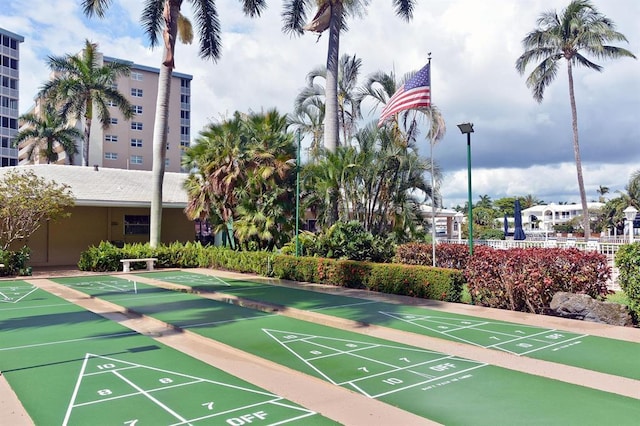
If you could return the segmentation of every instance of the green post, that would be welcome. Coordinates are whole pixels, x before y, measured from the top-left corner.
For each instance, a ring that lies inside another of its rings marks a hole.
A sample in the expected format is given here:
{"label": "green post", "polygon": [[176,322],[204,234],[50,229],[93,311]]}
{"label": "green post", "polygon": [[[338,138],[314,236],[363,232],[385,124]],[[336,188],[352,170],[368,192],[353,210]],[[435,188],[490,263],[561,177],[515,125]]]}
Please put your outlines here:
{"label": "green post", "polygon": [[297,148],[296,171],[296,201],[295,205],[296,210],[295,221],[295,256],[298,257],[299,255],[299,208],[300,174],[300,161],[301,139],[300,128],[297,131]]}
{"label": "green post", "polygon": [[467,155],[468,177],[468,231],[469,251],[470,255],[473,255],[473,216],[472,195],[471,172],[471,132],[467,132]]}

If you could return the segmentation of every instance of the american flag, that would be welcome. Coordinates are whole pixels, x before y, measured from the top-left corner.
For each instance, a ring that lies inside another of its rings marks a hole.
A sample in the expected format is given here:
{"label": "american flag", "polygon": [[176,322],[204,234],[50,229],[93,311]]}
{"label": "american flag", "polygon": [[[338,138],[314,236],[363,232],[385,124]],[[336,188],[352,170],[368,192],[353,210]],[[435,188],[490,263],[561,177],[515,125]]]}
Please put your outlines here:
{"label": "american flag", "polygon": [[397,90],[387,103],[381,114],[378,124],[378,128],[391,116],[400,112],[411,109],[417,109],[431,106],[430,89],[430,63],[428,63],[401,87]]}

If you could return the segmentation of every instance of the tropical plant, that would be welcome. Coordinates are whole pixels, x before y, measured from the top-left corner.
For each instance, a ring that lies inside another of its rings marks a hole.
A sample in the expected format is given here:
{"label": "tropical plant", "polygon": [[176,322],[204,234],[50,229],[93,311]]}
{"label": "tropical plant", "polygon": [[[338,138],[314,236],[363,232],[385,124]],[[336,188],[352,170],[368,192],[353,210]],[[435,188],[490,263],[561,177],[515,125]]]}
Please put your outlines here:
{"label": "tropical plant", "polygon": [[[152,47],[156,47],[162,39],[164,50],[160,70],[153,141],[152,192],[150,219],[150,245],[155,248],[161,240],[162,194],[166,152],[171,78],[175,64],[175,46],[178,36],[184,43],[191,43],[194,34],[191,23],[181,12],[182,0],[147,0],[142,13],[141,22]],[[201,58],[216,60],[221,56],[221,28],[215,0],[189,0],[194,12],[197,32],[199,36],[199,50]],[[103,17],[112,0],[82,0],[85,15]],[[251,17],[259,16],[261,12],[266,6],[266,0],[242,0],[243,12]]]}
{"label": "tropical plant", "polygon": [[293,226],[293,190],[295,147],[292,134],[286,133],[287,120],[274,109],[263,113],[242,114],[237,111],[231,119],[218,124],[211,124],[201,132],[195,144],[186,151],[182,164],[192,170],[185,184],[189,197],[189,203],[185,210],[189,218],[211,221],[215,232],[229,232],[230,242],[236,240],[246,248],[269,249],[282,246],[290,237]]}
{"label": "tropical plant", "polygon": [[73,158],[77,151],[76,140],[82,138],[82,132],[69,124],[67,120],[60,116],[51,104],[43,104],[39,113],[33,112],[20,116],[21,124],[21,129],[16,135],[13,141],[15,148],[25,142],[27,158],[32,163],[40,163],[42,159],[46,160],[47,164],[60,162],[59,146],[65,151],[69,164],[73,164]]}
{"label": "tropical plant", "polygon": [[[338,101],[338,124],[342,134],[342,142],[337,145],[348,144],[356,128],[356,122],[361,116],[357,94],[357,83],[362,61],[354,55],[343,54],[340,59],[338,67],[338,81],[337,85]],[[309,72],[307,76],[307,86],[300,92],[295,101],[295,113],[299,114],[309,110],[310,105],[313,110],[317,110],[319,105],[323,105],[322,112],[326,110],[326,87],[316,83],[317,79],[321,78],[326,80],[327,70],[323,67],[318,67]]]}
{"label": "tropical plant", "polygon": [[613,21],[600,13],[589,0],[574,0],[558,15],[555,11],[543,12],[537,20],[537,28],[525,36],[522,42],[525,52],[516,60],[516,69],[522,75],[531,62],[540,61],[528,77],[526,81],[527,86],[532,89],[534,99],[541,103],[546,89],[556,77],[559,67],[559,62],[564,58],[567,62],[567,68],[573,132],[573,144],[579,190],[583,213],[583,227],[587,240],[590,235],[589,219],[586,194],[584,184],[578,134],[577,110],[574,91],[573,66],[581,66],[601,72],[603,67],[593,62],[582,54],[586,53],[598,59],[615,59],[623,57],[636,58],[631,52],[625,49],[607,44],[613,41],[627,41],[626,37],[616,30]]}
{"label": "tropical plant", "polygon": [[63,184],[59,184],[54,181],[48,181],[29,170],[23,171],[18,168],[7,172],[0,179],[0,247],[5,251],[14,241],[25,241],[44,224],[49,220],[53,221],[70,216],[68,209],[74,205],[74,199],[69,187]]}
{"label": "tropical plant", "polygon": [[80,55],[48,56],[48,66],[54,73],[54,77],[43,85],[38,95],[48,103],[59,106],[61,116],[68,118],[73,117],[78,120],[84,120],[84,133],[82,155],[82,165],[86,167],[89,163],[89,147],[92,119],[97,116],[104,129],[109,126],[111,116],[109,108],[109,103],[115,105],[127,119],[133,116],[132,106],[129,102],[113,85],[119,77],[129,75],[130,67],[126,63],[115,61],[100,65],[97,45],[86,39],[84,48]]}
{"label": "tropical plant", "polygon": [[[369,0],[289,0],[284,2],[284,7],[282,15],[284,23],[283,32],[301,36],[305,30],[321,34],[328,29],[329,33],[328,48],[326,68],[326,92],[325,141],[324,145],[327,150],[334,152],[339,144],[339,102],[338,97],[339,65],[339,52],[340,32],[347,30],[346,20],[349,16],[361,16],[369,4]],[[408,22],[412,17],[416,0],[392,0],[397,15]],[[305,25],[307,11],[313,6],[317,6],[318,10],[312,21]]]}

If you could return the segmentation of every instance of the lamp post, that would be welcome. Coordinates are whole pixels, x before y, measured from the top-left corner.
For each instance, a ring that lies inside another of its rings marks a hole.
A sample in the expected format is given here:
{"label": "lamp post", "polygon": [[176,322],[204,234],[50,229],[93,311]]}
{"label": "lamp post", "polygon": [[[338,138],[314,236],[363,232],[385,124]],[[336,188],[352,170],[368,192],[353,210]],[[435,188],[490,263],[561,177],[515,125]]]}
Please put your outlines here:
{"label": "lamp post", "polygon": [[472,203],[472,195],[471,172],[471,133],[474,132],[472,123],[463,123],[457,125],[460,130],[462,134],[467,134],[467,157],[468,179],[468,229],[469,251],[470,255],[473,255],[473,218],[472,214],[473,210]]}
{"label": "lamp post", "polygon": [[299,255],[299,203],[300,181],[300,165],[301,137],[301,133],[299,128],[297,131],[297,148],[296,171],[296,198],[295,207],[296,211],[295,220],[295,256],[298,257]]}
{"label": "lamp post", "polygon": [[634,225],[633,222],[637,215],[638,211],[636,208],[632,206],[628,206],[624,211],[625,217],[627,221],[627,225],[629,228],[629,244],[633,244],[634,240],[634,236],[633,233],[634,229]]}
{"label": "lamp post", "polygon": [[457,224],[458,238],[458,243],[462,242],[461,241],[461,226],[463,219],[463,214],[460,212],[456,212],[454,216],[455,223]]}

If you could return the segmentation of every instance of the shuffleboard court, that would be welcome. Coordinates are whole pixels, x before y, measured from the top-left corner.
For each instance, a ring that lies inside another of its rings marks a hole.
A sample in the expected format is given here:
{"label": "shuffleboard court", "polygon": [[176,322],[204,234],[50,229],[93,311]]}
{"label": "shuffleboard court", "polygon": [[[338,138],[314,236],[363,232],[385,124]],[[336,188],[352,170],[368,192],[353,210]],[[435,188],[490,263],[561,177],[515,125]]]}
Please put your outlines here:
{"label": "shuffleboard court", "polygon": [[266,424],[330,425],[334,422],[285,399],[257,387],[88,311],[23,281],[2,281],[0,285],[0,292],[8,297],[0,305],[0,369],[36,425],[160,425],[215,424],[223,425]]}
{"label": "shuffleboard court", "polygon": [[640,403],[635,399],[489,365],[441,353],[277,315],[202,298],[198,295],[173,291],[137,283],[137,293],[94,291],[88,283],[118,277],[91,277],[54,279],[58,283],[75,287],[88,294],[95,295],[128,309],[186,329],[250,353],[427,418],[445,424],[584,424],[635,424],[640,413]]}
{"label": "shuffleboard court", "polygon": [[549,329],[444,312],[423,307],[414,307],[294,288],[262,283],[224,278],[182,271],[141,274],[142,276],[172,283],[189,286],[198,291],[214,291],[252,300],[317,312],[368,324],[372,324],[502,351],[517,355],[554,362],[633,379],[640,381],[640,344],[632,342],[574,333],[555,329]]}

